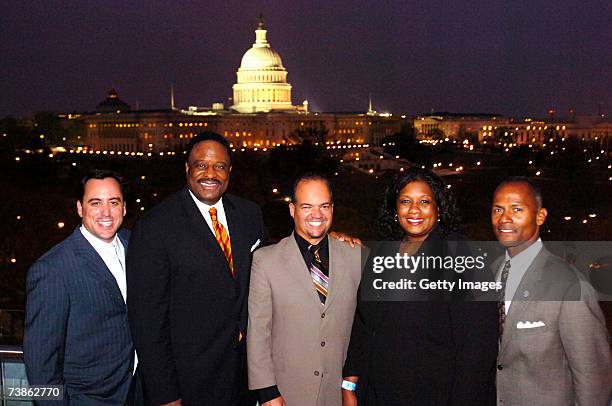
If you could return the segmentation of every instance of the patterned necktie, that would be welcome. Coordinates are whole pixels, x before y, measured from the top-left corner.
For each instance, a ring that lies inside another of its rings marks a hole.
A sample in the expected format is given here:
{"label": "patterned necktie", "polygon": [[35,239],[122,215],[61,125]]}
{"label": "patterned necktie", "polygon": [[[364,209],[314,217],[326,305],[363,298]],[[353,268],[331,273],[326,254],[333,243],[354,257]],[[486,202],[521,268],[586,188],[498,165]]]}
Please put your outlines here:
{"label": "patterned necktie", "polygon": [[319,254],[320,246],[316,245],[310,245],[309,250],[313,255],[313,259],[310,266],[310,273],[316,290],[319,296],[322,305],[324,304],[328,293],[329,279],[327,275]]}
{"label": "patterned necktie", "polygon": [[235,273],[234,269],[233,258],[230,240],[229,236],[226,230],[223,226],[218,220],[217,215],[217,209],[213,207],[209,209],[215,236],[228,262],[232,278],[235,278]]}
{"label": "patterned necktie", "polygon": [[502,284],[500,295],[500,299],[498,303],[499,321],[499,341],[501,342],[503,336],[505,317],[506,319],[505,302],[505,297],[506,285],[509,273],[510,267],[510,260],[507,260],[504,265],[501,275],[500,281]]}

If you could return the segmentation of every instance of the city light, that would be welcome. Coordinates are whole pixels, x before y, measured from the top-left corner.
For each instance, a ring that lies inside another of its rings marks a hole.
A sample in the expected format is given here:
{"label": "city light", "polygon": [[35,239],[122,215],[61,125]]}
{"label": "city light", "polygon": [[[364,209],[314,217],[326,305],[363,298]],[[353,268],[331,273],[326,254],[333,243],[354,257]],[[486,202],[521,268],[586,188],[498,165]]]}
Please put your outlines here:
{"label": "city light", "polygon": [[58,222],[57,225],[58,228],[60,229],[64,228],[65,224],[64,222]]}

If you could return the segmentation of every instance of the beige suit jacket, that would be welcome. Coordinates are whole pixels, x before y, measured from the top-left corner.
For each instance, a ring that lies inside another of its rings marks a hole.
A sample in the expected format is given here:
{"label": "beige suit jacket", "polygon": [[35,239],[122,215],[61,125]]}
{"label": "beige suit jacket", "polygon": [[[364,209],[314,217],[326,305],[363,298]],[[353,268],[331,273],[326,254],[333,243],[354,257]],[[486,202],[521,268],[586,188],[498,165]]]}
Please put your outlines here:
{"label": "beige suit jacket", "polygon": [[274,245],[262,248],[255,252],[253,257],[248,307],[249,317],[247,345],[249,389],[259,389],[276,385],[288,406],[340,406],[341,402],[342,367],[345,361],[356,304],[357,291],[361,275],[359,247],[351,248],[348,244],[329,238],[329,271],[330,281],[326,303],[322,305],[293,234]]}
{"label": "beige suit jacket", "polygon": [[[551,254],[544,247],[527,270],[515,294],[504,325],[504,332],[498,357],[497,380],[498,404],[534,406],[567,405],[607,406],[610,398],[612,383],[612,362],[605,321],[597,300],[597,294],[589,283],[561,259]],[[528,321],[533,328],[526,328]]]}

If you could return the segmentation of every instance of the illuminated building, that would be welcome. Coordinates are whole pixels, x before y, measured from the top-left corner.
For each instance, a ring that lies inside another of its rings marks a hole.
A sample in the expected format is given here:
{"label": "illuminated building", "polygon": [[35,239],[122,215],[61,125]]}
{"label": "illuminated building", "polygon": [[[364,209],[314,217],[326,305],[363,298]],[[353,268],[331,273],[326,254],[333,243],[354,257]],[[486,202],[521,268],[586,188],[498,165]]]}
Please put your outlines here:
{"label": "illuminated building", "polygon": [[478,136],[482,127],[493,125],[495,126],[507,124],[510,120],[499,115],[495,114],[450,113],[444,112],[427,115],[417,116],[413,122],[417,138],[422,140],[425,139],[448,138],[452,140],[467,137]]}
{"label": "illuminated building", "polygon": [[282,63],[281,57],[270,45],[267,40],[267,31],[261,17],[256,31],[256,40],[252,47],[243,55],[240,66],[237,72],[237,83],[233,85],[233,96],[234,104],[230,108],[240,113],[249,113],[293,110],[297,108],[291,104],[291,86],[287,81],[287,72]]}
{"label": "illuminated building", "polygon": [[612,142],[612,123],[604,120],[603,115],[573,115],[567,120],[558,120],[552,115],[548,121],[536,120],[529,118],[517,119],[488,114],[438,113],[416,117],[413,122],[417,138],[426,141],[438,139],[460,140],[473,138],[482,144],[499,143],[504,144],[542,146],[555,137],[566,138],[577,138],[583,141],[594,141],[601,144],[603,150],[610,151]]}
{"label": "illuminated building", "polygon": [[286,81],[287,73],[277,52],[272,49],[267,41],[267,31],[261,20],[256,29],[256,42],[244,55],[237,73],[237,83],[233,85],[234,103],[228,110],[220,103],[214,103],[211,108],[190,106],[186,109],[175,108],[172,96],[169,109],[149,110],[130,110],[128,105],[121,101],[116,91],[112,90],[94,113],[82,114],[87,133],[86,139],[82,146],[89,150],[153,153],[183,150],[188,141],[202,131],[213,131],[225,136],[234,148],[264,148],[302,143],[306,138],[315,143],[324,142],[358,145],[379,145],[384,137],[395,134],[401,130],[402,119],[386,113],[378,114],[370,108],[367,113],[321,113],[309,111],[307,101],[297,107],[291,104],[291,85]]}

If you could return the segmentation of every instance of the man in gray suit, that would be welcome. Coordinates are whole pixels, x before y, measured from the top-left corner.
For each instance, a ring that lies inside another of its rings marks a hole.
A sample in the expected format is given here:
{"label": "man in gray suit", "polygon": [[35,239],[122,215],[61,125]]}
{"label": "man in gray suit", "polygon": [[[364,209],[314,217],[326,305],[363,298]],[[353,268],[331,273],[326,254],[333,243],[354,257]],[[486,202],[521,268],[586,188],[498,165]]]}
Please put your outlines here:
{"label": "man in gray suit", "polygon": [[597,294],[582,276],[561,259],[547,251],[539,237],[539,230],[546,220],[547,212],[542,206],[542,197],[538,187],[526,178],[514,177],[501,183],[495,191],[491,216],[494,233],[501,244],[506,247],[506,255],[497,262],[497,280],[501,282],[503,298],[499,303],[500,327],[500,346],[497,369],[497,396],[499,405],[609,405],[612,381],[612,362],[604,319],[597,302]]}
{"label": "man in gray suit", "polygon": [[360,250],[328,237],[333,215],[332,191],[329,181],[321,175],[305,174],[294,183],[292,204],[288,205],[295,224],[294,233],[274,245],[259,249],[254,254],[252,266],[248,308],[249,316],[247,339],[249,388],[258,391],[260,404],[267,406],[299,405],[308,406],[341,404],[342,367],[345,360],[356,303],[357,290],[360,279]]}

